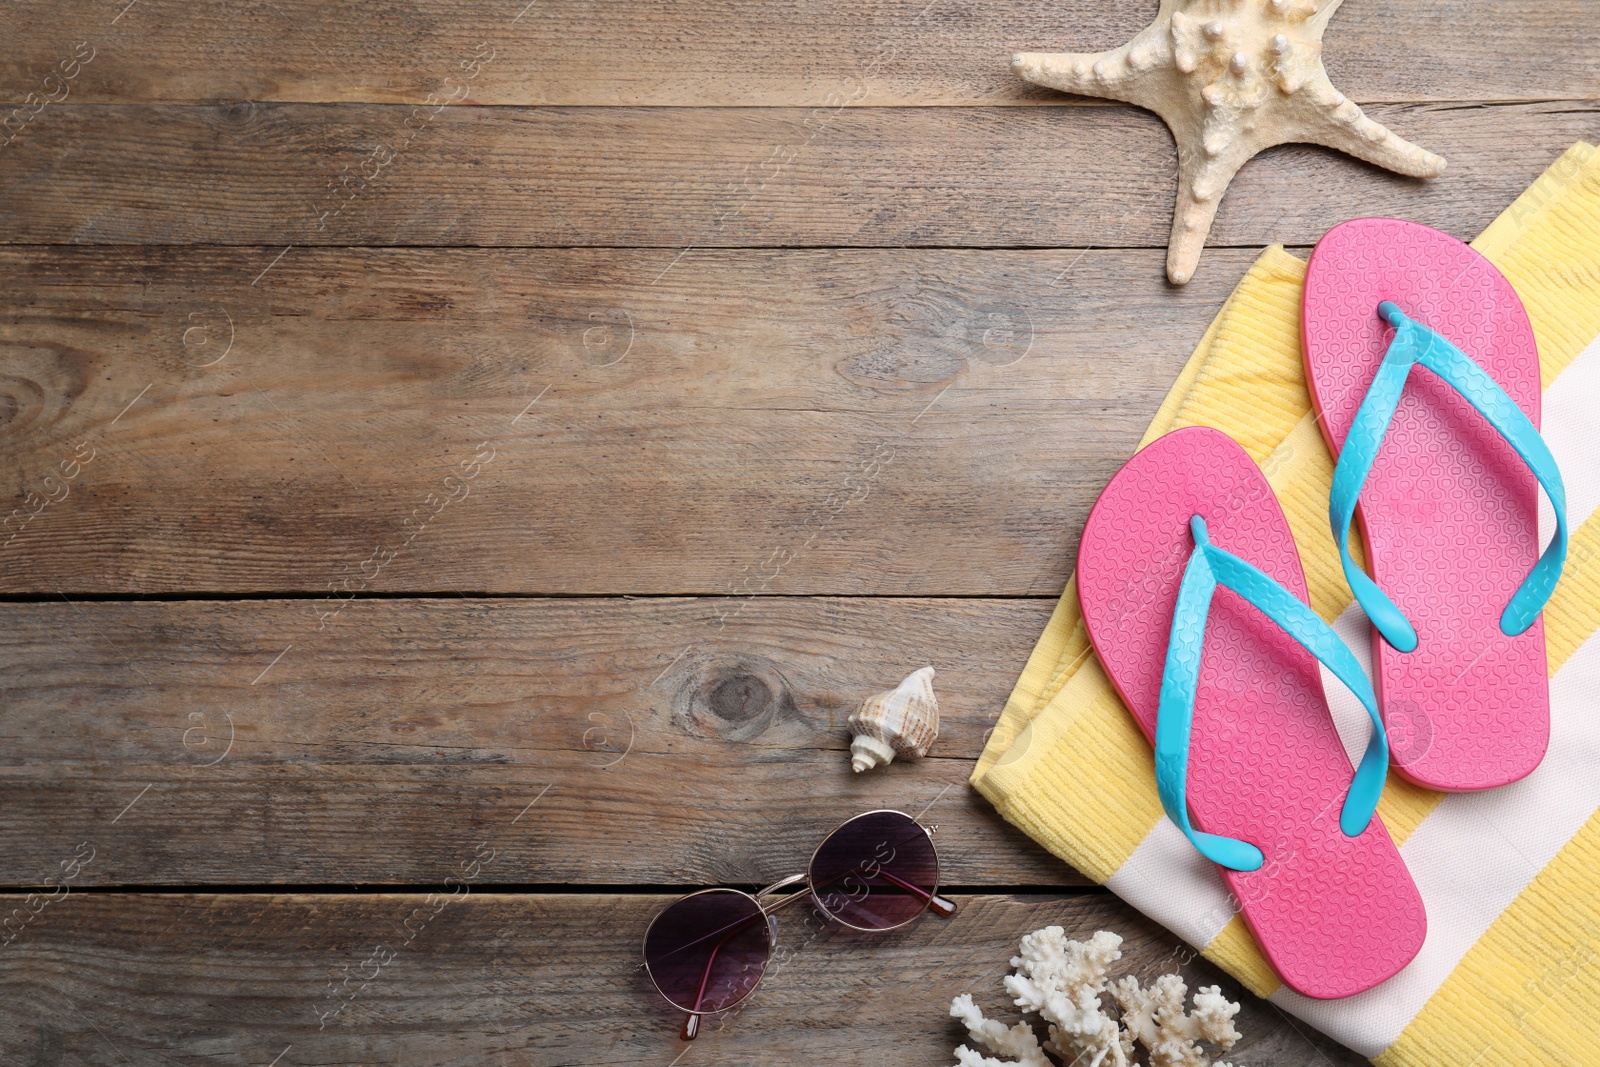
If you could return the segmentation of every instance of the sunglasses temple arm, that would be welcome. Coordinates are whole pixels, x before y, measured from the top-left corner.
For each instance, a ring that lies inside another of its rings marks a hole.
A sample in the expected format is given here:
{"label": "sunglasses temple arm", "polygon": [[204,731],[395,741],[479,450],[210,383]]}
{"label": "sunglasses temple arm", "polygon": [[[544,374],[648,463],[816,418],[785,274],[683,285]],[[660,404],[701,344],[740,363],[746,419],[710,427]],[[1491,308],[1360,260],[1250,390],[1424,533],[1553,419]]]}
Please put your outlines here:
{"label": "sunglasses temple arm", "polygon": [[[730,927],[714,947],[708,958],[694,1004],[696,1010],[702,1001],[718,952],[730,939],[756,921],[757,917],[753,916]],[[769,906],[758,905],[761,909],[761,918],[765,919],[785,906],[811,895],[811,890],[808,885],[803,891],[786,896]],[[700,1016],[697,1010],[687,1013],[681,1036],[683,1040],[693,1040],[698,1033]],[[762,890],[757,896],[763,896],[806,879],[806,875],[792,876]]]}
{"label": "sunglasses temple arm", "polygon": [[[698,1009],[704,997],[717,956],[723,946],[734,936],[753,923],[757,917],[753,917],[735,925],[726,932],[713,948],[707,960],[694,1003],[695,1011],[688,1012],[681,1032],[681,1038],[686,1041],[694,1039],[698,1033],[700,1017]],[[769,912],[763,911],[762,918]]]}
{"label": "sunglasses temple arm", "polygon": [[876,873],[901,888],[924,899],[930,909],[942,917],[948,917],[956,912],[956,906],[954,902],[935,894],[930,894],[926,891],[897,877],[888,871],[880,868]]}

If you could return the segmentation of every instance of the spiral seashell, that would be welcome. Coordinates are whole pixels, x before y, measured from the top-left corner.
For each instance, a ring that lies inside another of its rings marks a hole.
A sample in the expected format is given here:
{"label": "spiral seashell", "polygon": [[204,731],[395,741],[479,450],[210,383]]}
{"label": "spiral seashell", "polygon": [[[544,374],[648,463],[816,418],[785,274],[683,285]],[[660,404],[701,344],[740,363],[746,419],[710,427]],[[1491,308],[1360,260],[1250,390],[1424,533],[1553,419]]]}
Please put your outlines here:
{"label": "spiral seashell", "polygon": [[896,755],[924,756],[937,736],[939,728],[938,707],[932,684],[935,672],[931,665],[912,673],[894,689],[867,698],[848,721],[854,737],[851,746],[851,766],[856,773],[890,763]]}

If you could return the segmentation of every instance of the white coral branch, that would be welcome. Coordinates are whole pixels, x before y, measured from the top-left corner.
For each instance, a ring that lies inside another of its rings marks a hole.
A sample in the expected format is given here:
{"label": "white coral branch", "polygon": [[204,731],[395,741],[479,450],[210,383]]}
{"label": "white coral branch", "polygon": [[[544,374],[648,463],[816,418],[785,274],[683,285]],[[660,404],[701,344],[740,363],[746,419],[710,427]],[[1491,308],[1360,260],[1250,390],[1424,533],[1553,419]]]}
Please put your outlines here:
{"label": "white coral branch", "polygon": [[1197,992],[1193,1015],[1185,1012],[1187,986],[1178,974],[1161,975],[1148,989],[1141,988],[1137,978],[1125,976],[1112,987],[1112,992],[1122,1010],[1122,1025],[1150,1051],[1150,1067],[1209,1067],[1210,1061],[1197,1042],[1206,1040],[1227,1052],[1239,1040],[1239,1035],[1232,1021],[1240,1006],[1221,997],[1219,986],[1204,987]]}
{"label": "white coral branch", "polygon": [[[954,998],[950,1015],[962,1020],[973,1043],[996,1055],[990,1056],[963,1045],[956,1049],[957,1067],[1053,1067],[1045,1051],[1056,1053],[1071,1067],[1130,1067],[1138,1044],[1148,1050],[1150,1067],[1229,1067],[1224,1062],[1213,1065],[1200,1043],[1205,1041],[1227,1052],[1241,1037],[1232,1023],[1241,1006],[1224,998],[1216,985],[1197,990],[1192,1011],[1186,1011],[1187,986],[1178,974],[1162,975],[1147,989],[1132,975],[1110,984],[1106,970],[1121,957],[1121,937],[1101,930],[1085,943],[1066,939],[1063,928],[1052,925],[1025,935],[1011,964],[1015,972],[1003,981],[1017,1006],[1049,1023],[1050,1039],[1042,1047],[1027,1020],[1009,1027],[985,1017],[967,993]],[[1106,1011],[1101,995],[1109,993],[1117,1003],[1121,1017],[1114,1019]]]}
{"label": "white coral branch", "polygon": [[955,1049],[958,1067],[1052,1067],[1029,1023],[1021,1022],[1009,1028],[999,1021],[986,1019],[969,994],[962,994],[952,1001],[950,1012],[968,1028],[970,1040],[999,1055],[1015,1058],[1006,1061],[983,1055],[963,1045]]}
{"label": "white coral branch", "polygon": [[1003,981],[1007,990],[1022,1010],[1036,1013],[1051,1023],[1051,1041],[1063,1056],[1087,1064],[1126,1067],[1116,1022],[1103,1012],[1100,996],[1106,986],[1106,969],[1120,957],[1121,937],[1105,931],[1097,932],[1089,942],[1069,941],[1060,926],[1049,926],[1025,936],[1020,943],[1020,955],[1010,961],[1017,972]]}

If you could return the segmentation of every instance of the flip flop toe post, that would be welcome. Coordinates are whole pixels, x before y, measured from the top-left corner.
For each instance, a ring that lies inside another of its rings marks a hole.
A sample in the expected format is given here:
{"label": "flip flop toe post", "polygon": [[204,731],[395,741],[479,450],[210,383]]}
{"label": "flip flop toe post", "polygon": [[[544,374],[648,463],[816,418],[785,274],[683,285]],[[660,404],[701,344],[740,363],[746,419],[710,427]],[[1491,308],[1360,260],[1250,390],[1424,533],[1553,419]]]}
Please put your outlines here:
{"label": "flip flop toe post", "polygon": [[[1371,688],[1352,653],[1308,607],[1299,556],[1286,521],[1264,477],[1241,447],[1219,431],[1194,427],[1172,432],[1142,450],[1114,477],[1091,512],[1077,562],[1080,597],[1090,639],[1122,699],[1154,747],[1158,789],[1167,815],[1221,872],[1265,955],[1292,989],[1312,998],[1343,997],[1369,989],[1400,971],[1419,951],[1427,927],[1422,900],[1375,809],[1389,757]],[[1341,743],[1323,693],[1319,659],[1362,699],[1374,724],[1358,771]]]}

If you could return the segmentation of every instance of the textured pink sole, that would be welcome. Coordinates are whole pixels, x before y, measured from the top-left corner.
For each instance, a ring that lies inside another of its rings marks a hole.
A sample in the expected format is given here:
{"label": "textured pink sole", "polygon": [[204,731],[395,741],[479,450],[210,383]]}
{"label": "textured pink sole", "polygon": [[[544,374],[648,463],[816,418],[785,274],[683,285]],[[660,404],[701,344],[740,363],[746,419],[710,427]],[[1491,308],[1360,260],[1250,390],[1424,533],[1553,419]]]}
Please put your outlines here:
{"label": "textured pink sole", "polygon": [[[1205,635],[1188,775],[1191,818],[1200,830],[1247,840],[1263,850],[1267,861],[1258,871],[1243,873],[1220,869],[1264,953],[1288,985],[1306,996],[1324,999],[1358,994],[1394,975],[1416,955],[1427,924],[1420,895],[1378,817],[1356,838],[1345,837],[1337,822],[1354,769],[1332,723],[1316,660],[1233,592],[1218,588]],[[1097,654],[1130,711],[1153,743],[1167,643],[1182,573],[1193,546],[1187,523],[1195,513],[1205,517],[1213,542],[1260,567],[1302,600],[1307,592],[1293,537],[1267,482],[1241,447],[1217,430],[1195,427],[1172,432],[1136,454],[1112,480],[1095,505],[1083,535],[1077,571],[1083,613]]]}
{"label": "textured pink sole", "polygon": [[[1419,785],[1461,792],[1504,785],[1530,773],[1544,757],[1549,731],[1547,664],[1542,617],[1521,636],[1508,637],[1498,627],[1501,612],[1537,558],[1537,482],[1513,450],[1468,403],[1429,371],[1415,368],[1363,492],[1357,512],[1371,575],[1414,625],[1420,642],[1412,653],[1400,653],[1373,632],[1377,688],[1397,770]],[[1393,333],[1376,313],[1378,302],[1391,299],[1408,315],[1444,335],[1482,366],[1539,426],[1540,372],[1535,340],[1520,301],[1507,280],[1481,255],[1453,237],[1414,223],[1387,219],[1358,219],[1333,228],[1317,245],[1307,271],[1302,324],[1306,371],[1323,434],[1336,457]]]}

